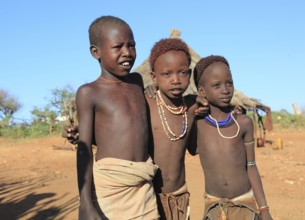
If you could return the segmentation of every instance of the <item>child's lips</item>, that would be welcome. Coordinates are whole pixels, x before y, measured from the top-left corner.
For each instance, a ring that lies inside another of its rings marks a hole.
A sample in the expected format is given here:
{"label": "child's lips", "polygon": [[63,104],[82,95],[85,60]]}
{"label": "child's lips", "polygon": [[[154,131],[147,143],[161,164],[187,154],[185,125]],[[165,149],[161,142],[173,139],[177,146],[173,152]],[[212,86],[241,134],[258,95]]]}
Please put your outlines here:
{"label": "child's lips", "polygon": [[126,66],[131,66],[131,62],[127,61],[123,62],[122,61],[121,65]]}
{"label": "child's lips", "polygon": [[131,68],[133,64],[134,63],[127,61],[125,61],[119,64],[124,68],[124,69],[129,71]]}
{"label": "child's lips", "polygon": [[131,67],[133,65],[133,61],[131,60],[126,60],[121,62],[120,61],[120,65],[122,65],[124,67]]}
{"label": "child's lips", "polygon": [[172,89],[170,90],[172,94],[176,95],[180,95],[182,93],[182,89],[178,88],[174,89]]}
{"label": "child's lips", "polygon": [[226,97],[228,98],[221,98],[221,101],[224,102],[230,102],[231,101],[231,97]]}

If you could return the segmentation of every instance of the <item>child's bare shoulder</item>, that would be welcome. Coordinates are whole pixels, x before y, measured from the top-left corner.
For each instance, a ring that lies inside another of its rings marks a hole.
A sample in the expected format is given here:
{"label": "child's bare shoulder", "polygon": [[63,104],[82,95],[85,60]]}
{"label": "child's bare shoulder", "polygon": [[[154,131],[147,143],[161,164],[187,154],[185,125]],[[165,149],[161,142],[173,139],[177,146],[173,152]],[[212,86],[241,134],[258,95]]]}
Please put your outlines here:
{"label": "child's bare shoulder", "polygon": [[253,123],[253,122],[252,118],[245,114],[240,114],[242,115],[237,115],[237,120],[241,123],[245,125],[252,125]]}
{"label": "child's bare shoulder", "polygon": [[129,75],[130,77],[137,78],[142,80],[142,77],[140,73],[138,72],[131,72]]}
{"label": "child's bare shoulder", "polygon": [[88,98],[90,97],[93,98],[97,92],[98,87],[96,85],[96,81],[92,81],[94,82],[87,83],[80,86],[77,91],[77,96],[80,97],[84,96]]}
{"label": "child's bare shoulder", "polygon": [[143,79],[141,74],[137,72],[133,72],[129,74],[129,80],[131,83],[139,85],[140,87],[144,89],[144,84]]}
{"label": "child's bare shoulder", "polygon": [[87,93],[92,91],[94,86],[93,85],[94,82],[90,82],[92,83],[87,83],[82,85],[78,88],[77,93]]}

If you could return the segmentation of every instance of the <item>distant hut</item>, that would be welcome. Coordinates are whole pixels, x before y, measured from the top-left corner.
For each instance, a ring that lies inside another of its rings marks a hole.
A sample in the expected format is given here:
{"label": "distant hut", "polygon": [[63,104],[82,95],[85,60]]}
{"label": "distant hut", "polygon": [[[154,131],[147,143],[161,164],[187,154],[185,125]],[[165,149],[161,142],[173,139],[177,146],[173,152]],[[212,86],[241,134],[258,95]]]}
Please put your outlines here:
{"label": "distant hut", "polygon": [[[271,111],[270,107],[263,104],[256,99],[245,96],[243,93],[235,89],[234,96],[231,102],[231,104],[242,110],[244,112],[249,111],[253,111],[253,120],[258,123],[254,123],[255,127],[255,135],[256,139],[261,138],[265,140],[265,130],[272,130]],[[150,68],[149,59],[147,58],[141,65],[135,68],[134,72],[138,72],[142,75],[144,82],[144,86],[153,84],[150,74]],[[201,58],[189,45],[188,45],[191,56],[191,63],[190,68],[193,70],[196,64]],[[188,88],[185,92],[184,95],[191,94],[197,94],[197,90],[194,81],[192,73],[190,84]],[[177,29],[172,29],[171,31],[170,38],[180,38],[181,32]],[[258,109],[266,113],[266,119],[264,124],[262,119],[258,112]],[[259,133],[256,133],[258,129]]]}

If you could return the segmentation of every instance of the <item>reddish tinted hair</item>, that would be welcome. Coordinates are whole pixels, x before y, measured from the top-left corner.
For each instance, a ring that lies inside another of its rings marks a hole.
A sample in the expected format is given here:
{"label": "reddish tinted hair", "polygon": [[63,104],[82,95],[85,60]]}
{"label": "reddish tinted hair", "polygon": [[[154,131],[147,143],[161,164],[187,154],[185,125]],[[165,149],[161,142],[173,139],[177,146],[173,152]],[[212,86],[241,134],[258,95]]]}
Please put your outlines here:
{"label": "reddish tinted hair", "polygon": [[154,64],[157,58],[161,55],[167,52],[175,50],[176,51],[181,51],[185,53],[188,59],[189,65],[191,62],[191,56],[188,47],[185,42],[184,43],[181,39],[173,38],[169,38],[165,39],[161,39],[160,41],[156,42],[151,51],[149,59],[150,65],[152,70],[154,70]]}

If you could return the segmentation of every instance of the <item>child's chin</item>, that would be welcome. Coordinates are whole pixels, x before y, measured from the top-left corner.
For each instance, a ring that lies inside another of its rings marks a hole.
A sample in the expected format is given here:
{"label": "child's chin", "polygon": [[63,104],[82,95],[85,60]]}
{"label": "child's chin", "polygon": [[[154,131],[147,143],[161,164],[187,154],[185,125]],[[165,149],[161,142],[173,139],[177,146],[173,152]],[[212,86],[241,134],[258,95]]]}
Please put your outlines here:
{"label": "child's chin", "polygon": [[183,94],[184,93],[172,93],[170,97],[173,99],[181,99]]}

